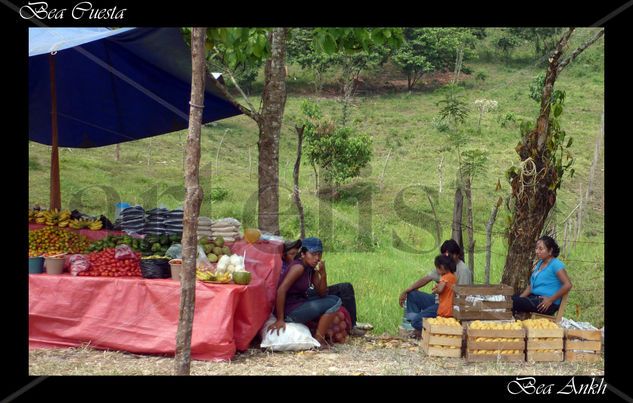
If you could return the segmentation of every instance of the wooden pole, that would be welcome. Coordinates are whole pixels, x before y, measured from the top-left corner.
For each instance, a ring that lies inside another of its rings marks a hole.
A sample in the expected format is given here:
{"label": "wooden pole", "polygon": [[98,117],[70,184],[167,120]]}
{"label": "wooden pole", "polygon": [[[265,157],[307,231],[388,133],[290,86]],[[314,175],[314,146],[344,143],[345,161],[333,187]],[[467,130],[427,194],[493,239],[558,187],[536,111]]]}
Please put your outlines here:
{"label": "wooden pole", "polygon": [[52,130],[51,155],[50,188],[50,209],[56,209],[61,210],[61,199],[60,176],[59,158],[58,137],[57,103],[56,97],[55,64],[54,54],[49,55],[50,77],[51,99],[51,126]]}
{"label": "wooden pole", "polygon": [[204,106],[204,71],[205,44],[206,28],[192,28],[191,48],[192,60],[192,78],[189,123],[189,130],[187,139],[185,181],[185,196],[182,243],[183,267],[181,282],[181,293],[179,309],[179,318],[176,339],[176,348],[174,366],[174,372],[178,375],[190,375],[191,343],[195,301],[197,242],[197,224],[203,193],[199,181],[200,143],[202,114]]}

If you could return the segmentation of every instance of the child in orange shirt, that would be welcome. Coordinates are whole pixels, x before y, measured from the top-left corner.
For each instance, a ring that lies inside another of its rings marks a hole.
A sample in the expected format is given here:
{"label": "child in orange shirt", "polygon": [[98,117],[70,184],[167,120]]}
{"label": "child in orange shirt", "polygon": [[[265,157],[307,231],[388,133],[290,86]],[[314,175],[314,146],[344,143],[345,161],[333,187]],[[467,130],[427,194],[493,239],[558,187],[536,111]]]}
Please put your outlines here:
{"label": "child in orange shirt", "polygon": [[457,279],[455,275],[456,267],[454,262],[450,257],[443,255],[438,255],[435,259],[436,270],[441,277],[439,282],[433,287],[432,292],[439,295],[439,305],[437,311],[437,316],[442,317],[453,317],[453,301],[454,293],[453,286],[457,283]]}

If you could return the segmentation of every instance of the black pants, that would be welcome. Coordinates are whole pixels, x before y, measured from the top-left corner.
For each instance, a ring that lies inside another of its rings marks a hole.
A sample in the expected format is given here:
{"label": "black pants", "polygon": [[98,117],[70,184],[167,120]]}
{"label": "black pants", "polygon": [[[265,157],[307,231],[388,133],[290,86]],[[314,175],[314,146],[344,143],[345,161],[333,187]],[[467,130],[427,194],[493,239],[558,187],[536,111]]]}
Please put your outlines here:
{"label": "black pants", "polygon": [[538,305],[542,302],[543,297],[531,294],[527,297],[521,297],[517,295],[512,296],[513,306],[512,308],[513,312],[534,312],[541,313],[547,315],[552,315],[559,309],[559,305],[553,303],[545,312],[540,312],[538,309]]}
{"label": "black pants", "polygon": [[337,296],[341,299],[343,307],[349,312],[352,322],[352,326],[356,326],[356,307],[355,296],[353,287],[351,283],[339,283],[327,287],[328,294]]}

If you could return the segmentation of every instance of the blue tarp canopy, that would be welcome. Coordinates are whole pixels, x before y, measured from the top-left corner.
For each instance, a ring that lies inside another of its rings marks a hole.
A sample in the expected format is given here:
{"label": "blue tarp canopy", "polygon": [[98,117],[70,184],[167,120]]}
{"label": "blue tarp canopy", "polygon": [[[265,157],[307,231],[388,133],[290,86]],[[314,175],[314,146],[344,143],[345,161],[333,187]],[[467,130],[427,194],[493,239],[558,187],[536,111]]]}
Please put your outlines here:
{"label": "blue tarp canopy", "polygon": [[[191,90],[191,53],[178,28],[126,28],[111,30],[104,28],[29,28],[29,138],[39,143],[51,145],[52,132],[51,111],[51,80],[54,79],[56,90],[59,146],[83,148],[96,147],[130,141],[188,128],[189,105]],[[220,94],[207,77],[202,122],[206,123],[241,114],[240,110]],[[52,62],[55,72],[50,72]]]}

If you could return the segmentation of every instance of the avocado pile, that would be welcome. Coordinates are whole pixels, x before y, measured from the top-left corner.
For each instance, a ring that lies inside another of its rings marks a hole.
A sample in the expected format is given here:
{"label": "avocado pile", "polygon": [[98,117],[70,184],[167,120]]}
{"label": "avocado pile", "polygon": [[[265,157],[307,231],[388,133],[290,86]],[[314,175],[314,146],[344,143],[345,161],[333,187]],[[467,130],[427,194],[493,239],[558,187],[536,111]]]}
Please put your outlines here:
{"label": "avocado pile", "polygon": [[206,236],[200,238],[198,243],[202,246],[209,262],[214,263],[218,262],[218,261],[222,255],[231,255],[231,251],[229,247],[225,245],[223,237],[219,236],[212,240]]}
{"label": "avocado pile", "polygon": [[146,235],[143,239],[137,238],[127,235],[119,235],[121,236],[110,235],[94,243],[89,247],[88,252],[100,251],[107,248],[114,248],[118,245],[122,244],[126,244],[131,247],[134,251],[140,251],[143,256],[148,256],[157,255],[164,256],[169,247],[174,243],[181,243],[181,233],[168,235],[167,234],[157,235]]}

